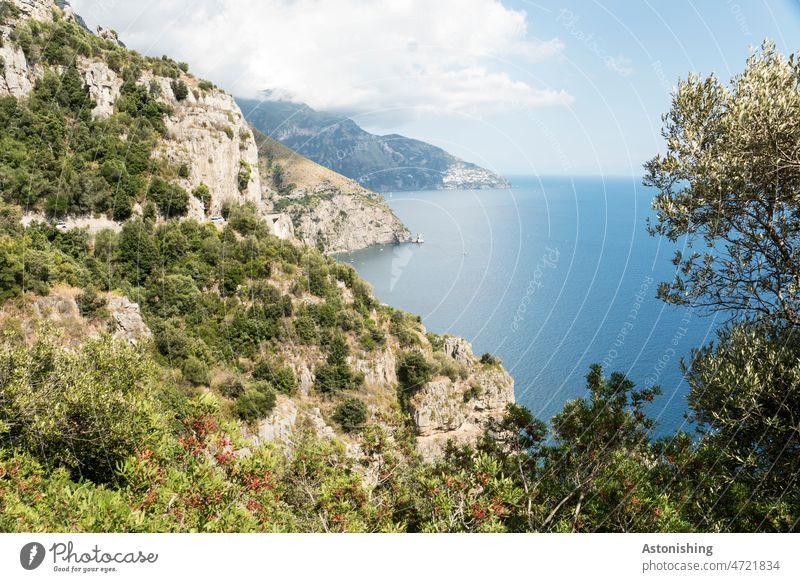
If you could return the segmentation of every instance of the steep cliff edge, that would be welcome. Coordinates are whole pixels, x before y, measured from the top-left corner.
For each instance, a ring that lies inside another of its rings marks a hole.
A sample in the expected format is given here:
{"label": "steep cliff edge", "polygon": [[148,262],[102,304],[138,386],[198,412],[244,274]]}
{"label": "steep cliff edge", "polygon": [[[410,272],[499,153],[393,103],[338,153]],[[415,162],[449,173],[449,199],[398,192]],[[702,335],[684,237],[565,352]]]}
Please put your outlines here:
{"label": "steep cliff edge", "polygon": [[306,244],[321,248],[326,254],[350,251],[376,244],[407,242],[411,239],[410,233],[392,211],[382,196],[364,188],[354,181],[315,163],[255,130],[255,134],[261,159],[259,167],[263,175],[262,186],[265,200],[275,212],[286,213],[291,216],[295,235]]}

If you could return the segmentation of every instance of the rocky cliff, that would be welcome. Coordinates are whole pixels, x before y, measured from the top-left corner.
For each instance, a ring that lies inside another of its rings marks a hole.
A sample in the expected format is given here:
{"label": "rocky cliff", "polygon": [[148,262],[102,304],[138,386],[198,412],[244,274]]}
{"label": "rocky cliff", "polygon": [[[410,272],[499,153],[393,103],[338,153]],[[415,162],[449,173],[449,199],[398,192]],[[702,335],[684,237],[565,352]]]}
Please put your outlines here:
{"label": "rocky cliff", "polygon": [[[196,196],[189,196],[188,216],[201,220],[220,214],[223,204],[228,201],[253,203],[261,215],[267,217],[267,207],[262,198],[261,179],[258,170],[258,153],[253,134],[232,97],[210,83],[197,79],[183,70],[173,69],[173,76],[163,76],[152,64],[140,71],[137,84],[147,88],[169,112],[164,121],[166,132],[156,146],[154,156],[181,170],[172,180],[190,193],[203,184],[207,188],[208,198],[205,202]],[[63,70],[63,65],[52,65],[44,60],[33,62],[27,57],[15,30],[32,19],[44,26],[51,25],[57,20],[73,20],[81,26],[85,26],[66,4],[58,5],[54,0],[3,0],[0,15],[0,94],[22,98],[29,94],[37,79],[41,78],[48,67]],[[93,117],[106,118],[114,114],[124,80],[109,64],[109,54],[137,56],[126,50],[114,32],[102,28],[97,30],[110,52],[89,57],[79,54],[74,62],[94,102]],[[292,236],[284,222],[274,218],[270,222],[280,226],[274,233],[283,237]],[[175,89],[183,91],[178,97]],[[77,219],[70,216],[65,222]]]}
{"label": "rocky cliff", "polygon": [[292,220],[294,235],[306,244],[318,247],[328,254],[355,250],[375,244],[396,243],[410,241],[410,233],[392,211],[382,196],[364,188],[354,181],[338,174],[298,154],[256,131],[256,138],[261,159],[259,172],[265,177],[262,181],[263,196],[268,206],[276,212],[288,214]]}
{"label": "rocky cliff", "polygon": [[420,387],[409,400],[409,408],[418,433],[417,446],[423,457],[429,459],[439,455],[448,441],[460,444],[473,442],[484,433],[490,420],[502,417],[508,404],[514,402],[513,380],[500,365],[483,365],[476,359],[468,342],[458,337],[446,337],[443,352],[462,366],[463,373],[459,378],[438,377]]}

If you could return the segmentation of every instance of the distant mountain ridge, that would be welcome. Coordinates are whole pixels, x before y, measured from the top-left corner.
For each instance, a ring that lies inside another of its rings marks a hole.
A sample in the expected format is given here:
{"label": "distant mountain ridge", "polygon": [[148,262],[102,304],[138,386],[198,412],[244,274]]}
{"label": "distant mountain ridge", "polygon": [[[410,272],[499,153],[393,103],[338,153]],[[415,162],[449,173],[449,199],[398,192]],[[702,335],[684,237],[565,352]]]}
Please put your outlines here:
{"label": "distant mountain ridge", "polygon": [[484,168],[457,158],[440,148],[422,141],[395,134],[379,136],[368,132],[350,119],[315,110],[304,103],[236,98],[246,118],[254,127],[299,153],[322,165],[357,181],[367,188],[378,191],[398,191],[407,190],[508,188],[509,184],[504,178]]}

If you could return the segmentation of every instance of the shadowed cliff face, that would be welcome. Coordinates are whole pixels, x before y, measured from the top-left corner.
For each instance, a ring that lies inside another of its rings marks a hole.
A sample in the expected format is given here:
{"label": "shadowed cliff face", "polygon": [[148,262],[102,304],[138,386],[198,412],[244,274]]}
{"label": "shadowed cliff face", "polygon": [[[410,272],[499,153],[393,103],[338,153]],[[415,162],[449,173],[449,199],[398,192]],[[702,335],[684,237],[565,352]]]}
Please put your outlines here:
{"label": "shadowed cliff face", "polygon": [[238,99],[248,121],[256,128],[299,153],[322,165],[357,181],[365,187],[377,191],[502,188],[510,187],[504,178],[476,165],[464,161],[431,144],[395,134],[381,136],[372,134],[364,130],[351,120],[316,111],[303,104],[280,101],[265,101]]}

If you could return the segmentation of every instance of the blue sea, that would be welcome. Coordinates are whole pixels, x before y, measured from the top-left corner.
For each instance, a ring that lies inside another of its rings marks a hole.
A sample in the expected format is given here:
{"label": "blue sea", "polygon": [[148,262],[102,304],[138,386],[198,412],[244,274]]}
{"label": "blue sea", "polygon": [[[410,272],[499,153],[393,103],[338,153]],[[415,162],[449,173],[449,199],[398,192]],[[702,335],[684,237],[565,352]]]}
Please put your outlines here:
{"label": "blue sea", "polygon": [[500,357],[515,380],[516,399],[543,420],[549,420],[567,400],[586,395],[585,376],[591,363],[603,363],[607,371],[623,371],[640,386],[659,384],[664,392],[648,409],[658,422],[655,437],[681,428],[691,430],[685,419],[687,386],[678,364],[694,348],[713,340],[722,319],[696,309],[667,305],[655,297],[658,283],[673,279],[676,270],[671,260],[679,244],[648,235],[646,226],[654,193],[633,177],[511,177],[512,190],[399,192],[384,195],[392,208],[414,234],[421,233],[425,244],[385,245],[337,256],[341,260],[352,263],[384,303],[421,315],[428,330],[462,336],[471,341],[476,354],[490,352]]}

